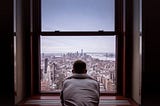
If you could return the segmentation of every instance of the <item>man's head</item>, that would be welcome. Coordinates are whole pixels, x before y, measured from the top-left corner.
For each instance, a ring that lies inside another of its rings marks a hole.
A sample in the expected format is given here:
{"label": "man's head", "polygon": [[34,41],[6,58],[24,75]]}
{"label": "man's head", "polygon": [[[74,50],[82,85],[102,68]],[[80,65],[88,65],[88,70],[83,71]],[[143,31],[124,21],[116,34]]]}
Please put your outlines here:
{"label": "man's head", "polygon": [[83,74],[87,72],[86,67],[86,63],[85,62],[81,60],[76,60],[78,61],[75,61],[73,65],[73,69],[72,72],[75,73],[79,74]]}

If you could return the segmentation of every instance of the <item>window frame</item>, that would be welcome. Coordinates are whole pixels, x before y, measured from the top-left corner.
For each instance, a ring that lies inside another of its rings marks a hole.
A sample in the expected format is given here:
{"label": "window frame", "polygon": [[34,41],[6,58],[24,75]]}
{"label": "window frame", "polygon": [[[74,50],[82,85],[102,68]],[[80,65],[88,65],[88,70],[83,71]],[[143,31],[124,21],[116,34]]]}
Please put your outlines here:
{"label": "window frame", "polygon": [[[124,45],[125,45],[124,41],[123,26],[123,0],[115,0],[115,31],[78,31],[80,32],[75,31],[71,32],[72,31],[57,31],[51,32],[41,31],[41,0],[34,0],[32,3],[32,17],[33,15],[32,24],[33,22],[32,30],[33,34],[31,39],[32,43],[32,48],[31,46],[33,56],[30,56],[34,59],[32,59],[32,63],[34,63],[34,65],[32,65],[32,74],[31,78],[34,79],[31,83],[31,88],[34,93],[43,94],[49,94],[47,93],[41,93],[40,90],[40,60],[41,57],[40,52],[40,36],[52,36],[56,35],[63,36],[70,36],[74,35],[79,36],[86,36],[84,35],[91,36],[99,36],[97,35],[104,36],[116,36],[116,64],[117,76],[116,74],[117,80],[117,93],[101,93],[101,95],[123,95],[125,91],[125,67],[125,50]],[[51,94],[57,95],[60,94],[55,92]]]}

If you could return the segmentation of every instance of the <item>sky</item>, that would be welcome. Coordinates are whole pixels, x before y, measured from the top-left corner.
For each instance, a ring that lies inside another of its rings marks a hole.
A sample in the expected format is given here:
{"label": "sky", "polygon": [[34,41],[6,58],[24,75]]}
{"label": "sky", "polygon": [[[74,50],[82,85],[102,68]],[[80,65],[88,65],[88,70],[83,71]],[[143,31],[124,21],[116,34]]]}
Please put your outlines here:
{"label": "sky", "polygon": [[[42,18],[41,22],[42,26],[42,31],[72,31],[97,31],[101,30],[108,31],[114,31],[115,24],[114,20],[115,20],[114,8],[115,10],[114,4],[114,0],[42,0],[42,11]],[[115,44],[116,38],[113,36],[93,36],[85,36],[51,36],[46,37],[44,36],[42,37],[41,38],[41,53],[64,52],[80,52],[82,48],[84,52],[110,52],[115,53]]]}
{"label": "sky", "polygon": [[114,10],[115,9],[114,4],[114,0],[42,0],[42,31],[53,31],[57,30],[62,31],[96,31],[100,30],[109,31],[114,31],[114,21],[115,17]]}
{"label": "sky", "polygon": [[115,53],[116,42],[115,38],[117,37],[113,36],[41,36],[41,53],[63,53],[72,52],[74,53],[78,51],[79,52],[81,52],[81,49],[83,49],[83,52],[101,52],[105,53],[107,52],[111,53]]}

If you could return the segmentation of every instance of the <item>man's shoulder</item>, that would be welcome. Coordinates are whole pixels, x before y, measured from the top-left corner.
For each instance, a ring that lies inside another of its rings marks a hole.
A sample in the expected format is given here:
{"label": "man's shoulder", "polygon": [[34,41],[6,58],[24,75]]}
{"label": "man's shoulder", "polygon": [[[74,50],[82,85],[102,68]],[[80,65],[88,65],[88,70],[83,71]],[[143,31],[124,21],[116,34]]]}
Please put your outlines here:
{"label": "man's shoulder", "polygon": [[66,77],[66,81],[68,79],[89,79],[96,80],[94,79],[90,76],[86,74],[75,74],[67,78]]}
{"label": "man's shoulder", "polygon": [[69,77],[68,77],[64,80],[65,82],[70,80],[73,79],[80,79],[78,80],[84,79],[88,79],[94,81],[98,83],[98,81],[90,76],[86,74],[76,74],[74,75],[73,75]]}

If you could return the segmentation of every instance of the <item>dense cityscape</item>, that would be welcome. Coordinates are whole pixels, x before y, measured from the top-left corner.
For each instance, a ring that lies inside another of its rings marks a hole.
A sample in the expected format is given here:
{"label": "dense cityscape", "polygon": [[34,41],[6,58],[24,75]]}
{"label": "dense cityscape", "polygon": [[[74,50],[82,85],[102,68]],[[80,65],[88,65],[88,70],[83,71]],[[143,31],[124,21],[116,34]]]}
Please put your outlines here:
{"label": "dense cityscape", "polygon": [[41,92],[59,92],[61,89],[63,80],[68,77],[72,75],[72,69],[74,61],[78,60],[79,59],[85,61],[87,65],[87,74],[94,78],[95,79],[100,83],[100,91],[102,92],[115,93],[116,91],[116,68],[115,54],[111,53],[87,53],[83,52],[83,48],[80,53],[78,51],[74,53],[41,53],[41,79]]}

